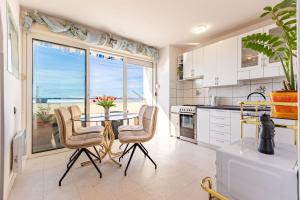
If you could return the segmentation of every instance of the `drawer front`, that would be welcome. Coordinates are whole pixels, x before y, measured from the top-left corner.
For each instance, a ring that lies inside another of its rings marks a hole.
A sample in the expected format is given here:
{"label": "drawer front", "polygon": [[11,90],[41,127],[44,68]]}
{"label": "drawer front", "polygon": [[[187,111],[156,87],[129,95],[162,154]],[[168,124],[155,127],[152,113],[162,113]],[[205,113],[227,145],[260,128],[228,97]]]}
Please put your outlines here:
{"label": "drawer front", "polygon": [[212,115],[210,116],[223,117],[230,117],[230,111],[228,110],[222,110],[216,109],[212,109],[210,114]]}
{"label": "drawer front", "polygon": [[213,131],[221,132],[230,134],[230,125],[218,124],[211,123],[210,126],[210,130]]}
{"label": "drawer front", "polygon": [[231,122],[230,117],[216,116],[211,116],[210,119],[210,123],[218,124],[229,125],[230,125]]}
{"label": "drawer front", "polygon": [[228,145],[231,143],[227,140],[220,139],[216,138],[212,138],[211,136],[210,140],[210,144],[213,145],[221,147],[227,145]]}
{"label": "drawer front", "polygon": [[210,134],[211,137],[217,139],[223,140],[230,141],[230,134],[221,132],[213,131],[211,131]]}

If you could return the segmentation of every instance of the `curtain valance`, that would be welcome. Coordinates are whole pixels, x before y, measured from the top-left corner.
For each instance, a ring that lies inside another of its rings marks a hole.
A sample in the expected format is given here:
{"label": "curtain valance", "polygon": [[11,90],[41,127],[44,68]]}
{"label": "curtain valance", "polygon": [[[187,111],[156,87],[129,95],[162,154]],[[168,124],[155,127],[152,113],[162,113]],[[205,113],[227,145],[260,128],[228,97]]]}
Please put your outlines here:
{"label": "curtain valance", "polygon": [[26,12],[24,19],[23,27],[25,31],[30,31],[33,23],[37,23],[42,25],[46,25],[51,32],[57,33],[61,33],[74,38],[96,45],[108,47],[117,50],[125,51],[130,53],[150,57],[154,61],[158,61],[159,57],[159,54],[157,49],[153,47],[135,41],[129,40],[120,36],[114,35],[100,31],[93,31],[80,25],[75,24],[69,21],[56,18],[47,15],[34,10],[34,11],[31,10]]}

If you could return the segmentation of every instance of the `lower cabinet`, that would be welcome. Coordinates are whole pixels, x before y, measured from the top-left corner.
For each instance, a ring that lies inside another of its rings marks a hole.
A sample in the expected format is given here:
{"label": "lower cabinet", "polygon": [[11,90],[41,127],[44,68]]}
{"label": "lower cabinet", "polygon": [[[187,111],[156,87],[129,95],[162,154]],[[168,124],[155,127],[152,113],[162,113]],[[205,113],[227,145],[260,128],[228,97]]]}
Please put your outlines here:
{"label": "lower cabinet", "polygon": [[231,143],[232,143],[239,140],[241,137],[241,127],[240,120],[241,116],[240,111],[231,111],[231,140],[230,139]]}
{"label": "lower cabinet", "polygon": [[[232,143],[241,139],[240,111],[230,110],[207,109],[197,108],[197,138],[198,142],[209,144],[221,147]],[[293,130],[281,128],[275,128],[275,142],[294,144],[294,134]],[[256,137],[256,126],[251,124],[243,124],[243,137]],[[293,125],[294,121],[290,120],[284,120],[274,119],[275,124],[284,124]]]}
{"label": "lower cabinet", "polygon": [[197,140],[200,142],[205,143],[209,143],[210,141],[209,127],[210,123],[209,122],[210,110],[208,109],[197,109]]}

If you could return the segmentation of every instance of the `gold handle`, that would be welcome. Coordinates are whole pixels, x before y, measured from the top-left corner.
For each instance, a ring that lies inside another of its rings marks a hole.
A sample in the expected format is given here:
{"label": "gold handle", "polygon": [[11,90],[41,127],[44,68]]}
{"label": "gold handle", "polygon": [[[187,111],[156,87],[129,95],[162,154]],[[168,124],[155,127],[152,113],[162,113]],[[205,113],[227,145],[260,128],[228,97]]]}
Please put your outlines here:
{"label": "gold handle", "polygon": [[229,199],[212,189],[212,181],[210,177],[207,177],[203,178],[200,184],[202,189],[208,193],[209,195],[209,200],[213,200],[213,198],[215,198],[219,200],[229,200]]}

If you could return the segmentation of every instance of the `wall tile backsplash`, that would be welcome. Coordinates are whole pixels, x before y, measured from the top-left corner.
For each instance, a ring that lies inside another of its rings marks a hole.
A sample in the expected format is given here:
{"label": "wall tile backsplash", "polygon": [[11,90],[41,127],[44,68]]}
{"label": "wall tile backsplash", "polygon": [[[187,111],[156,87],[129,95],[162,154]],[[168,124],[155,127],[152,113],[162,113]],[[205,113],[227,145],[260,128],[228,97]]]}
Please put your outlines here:
{"label": "wall tile backsplash", "polygon": [[[204,104],[209,105],[209,97],[214,94],[217,98],[217,103],[220,105],[238,105],[238,102],[247,100],[247,96],[252,92],[257,91],[261,91],[265,90],[265,95],[269,101],[269,93],[273,91],[282,89],[282,82],[285,78],[281,77],[279,78],[270,78],[266,79],[252,80],[240,82],[241,84],[234,86],[203,88],[201,80],[185,81],[177,81],[176,85],[176,88],[171,88],[171,105],[196,104]],[[256,96],[252,96],[250,100],[254,101],[263,99],[258,95],[254,95]]]}

